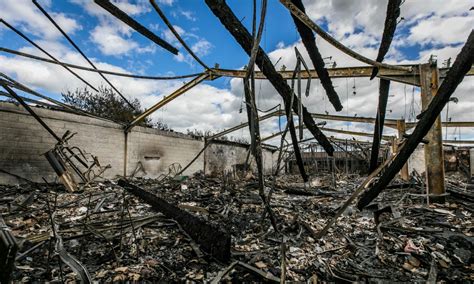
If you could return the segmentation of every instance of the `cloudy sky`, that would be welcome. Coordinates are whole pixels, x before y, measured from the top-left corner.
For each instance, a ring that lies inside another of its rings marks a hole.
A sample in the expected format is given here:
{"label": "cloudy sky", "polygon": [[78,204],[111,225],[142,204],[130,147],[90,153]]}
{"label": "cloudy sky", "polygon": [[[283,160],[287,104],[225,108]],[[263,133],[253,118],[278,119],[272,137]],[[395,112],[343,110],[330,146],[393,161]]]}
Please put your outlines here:
{"label": "cloudy sky", "polygon": [[[40,3],[100,69],[150,75],[176,75],[202,72],[202,68],[180,45],[155,12],[148,1],[114,0],[115,4],[135,19],[180,50],[176,57],[115,19],[91,0],[39,0]],[[473,2],[468,0],[406,0],[401,9],[401,20],[397,28],[396,35],[385,61],[389,63],[426,63],[431,55],[436,55],[439,67],[444,67],[448,58],[454,60],[474,25]],[[176,130],[184,132],[189,129],[218,131],[246,121],[245,111],[239,112],[243,105],[243,92],[241,79],[220,78],[214,81],[206,81],[153,114],[152,119],[160,120]],[[248,57],[202,1],[157,0],[158,4],[178,31],[199,57],[211,67],[218,63],[221,68],[240,69],[248,62]],[[358,52],[370,58],[376,57],[383,29],[387,0],[337,0],[315,1],[306,0],[305,4],[308,15],[337,39]],[[29,0],[0,0],[0,17],[29,36],[42,47],[62,61],[89,66],[84,60]],[[337,114],[328,101],[319,82],[312,81],[310,96],[302,100],[311,112],[374,117],[376,112],[378,79],[333,79],[344,109]],[[61,92],[83,87],[82,83],[61,67],[14,56],[0,52],[0,71],[49,96],[59,99]],[[270,0],[264,33],[261,44],[279,70],[284,64],[288,70],[294,68],[296,60],[294,46],[302,52],[308,64],[312,66],[288,11],[276,0]],[[140,80],[109,76],[109,80],[126,96],[139,99],[146,109],[183,84],[186,80],[164,81]],[[421,111],[419,88],[392,82],[388,107],[387,118],[412,120]],[[474,78],[465,78],[453,96],[458,97],[459,103],[450,103],[448,117],[453,121],[474,120]],[[0,46],[42,56],[41,52],[4,26],[0,24]],[[256,88],[258,108],[263,111],[282,104],[280,97],[268,82],[257,81]],[[322,54],[331,65],[335,60],[338,67],[364,65],[338,51],[318,37],[317,43]],[[252,13],[252,0],[227,0],[237,16],[248,29],[251,25]],[[328,121],[327,127],[372,132],[372,125]],[[474,129],[449,128],[448,139],[474,139]],[[278,119],[261,123],[263,137],[279,130]],[[104,83],[97,74],[77,71],[96,87]],[[241,129],[231,135],[247,137],[248,129]],[[446,110],[441,118],[446,121]],[[388,128],[385,134],[394,134]]]}

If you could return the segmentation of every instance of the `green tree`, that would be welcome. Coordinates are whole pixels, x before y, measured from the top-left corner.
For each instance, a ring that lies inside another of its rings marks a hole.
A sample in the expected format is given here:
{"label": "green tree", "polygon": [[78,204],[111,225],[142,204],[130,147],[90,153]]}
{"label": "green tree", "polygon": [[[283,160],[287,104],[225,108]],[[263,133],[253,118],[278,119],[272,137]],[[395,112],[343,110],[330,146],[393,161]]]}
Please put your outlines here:
{"label": "green tree", "polygon": [[[79,88],[73,91],[68,91],[62,94],[64,102],[75,107],[97,116],[112,120],[116,122],[127,123],[131,122],[135,117],[142,113],[142,108],[139,100],[135,98],[135,99],[129,101],[133,108],[130,105],[117,95],[116,96],[111,88],[100,86],[99,89],[99,93],[95,93],[87,88]],[[138,125],[149,127],[153,127],[154,126],[151,119],[147,118]]]}

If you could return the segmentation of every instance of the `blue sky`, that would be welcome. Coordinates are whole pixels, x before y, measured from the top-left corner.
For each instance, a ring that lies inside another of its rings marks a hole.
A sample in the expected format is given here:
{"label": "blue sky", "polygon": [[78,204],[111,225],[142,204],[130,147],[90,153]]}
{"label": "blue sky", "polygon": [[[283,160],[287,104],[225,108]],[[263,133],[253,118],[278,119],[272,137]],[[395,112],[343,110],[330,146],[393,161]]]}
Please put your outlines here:
{"label": "blue sky", "polygon": [[[92,1],[86,0],[38,1],[57,21],[97,66],[103,69],[151,75],[184,74],[200,72],[203,68],[194,61],[178,43],[147,1],[113,1],[117,6],[180,50],[180,54],[176,56],[161,48],[115,19]],[[473,2],[465,0],[405,1],[402,7],[402,20],[398,26],[395,39],[385,61],[392,63],[425,63],[431,54],[437,55],[440,67],[447,58],[452,57],[453,61],[474,25],[474,11],[468,11]],[[154,114],[152,118],[161,120],[177,130],[195,129],[217,131],[245,121],[245,114],[239,112],[242,101],[242,82],[236,79],[223,78],[213,81],[207,81]],[[217,62],[222,68],[239,69],[247,63],[248,57],[202,1],[166,0],[157,0],[158,4],[185,40],[206,64],[213,67]],[[331,0],[327,1],[305,1],[308,15],[340,41],[368,57],[375,58],[382,33],[387,1],[371,0]],[[63,61],[88,66],[85,62],[30,1],[0,0],[1,17],[31,37],[39,44]],[[24,59],[0,52],[0,70],[27,85],[52,97],[59,98],[61,92],[83,86],[81,82],[59,67]],[[293,68],[296,61],[293,50],[295,46],[308,58],[289,13],[277,0],[269,0],[265,29],[261,45],[268,53],[273,62],[279,62],[276,68],[286,67]],[[333,82],[345,108],[341,114],[373,117],[376,109],[378,81],[365,79],[351,80],[340,79]],[[149,107],[180,86],[184,80],[157,82],[108,77],[126,96],[140,99],[144,107]],[[413,106],[416,113],[420,112],[418,90],[401,84],[393,84],[388,108],[390,118],[410,117],[409,109]],[[460,103],[450,106],[449,115],[454,120],[474,120],[471,110],[474,106],[472,95],[473,81],[470,77],[463,82],[455,95],[460,99]],[[2,26],[0,30],[0,46],[44,56],[17,35]],[[311,96],[304,100],[310,111],[335,113],[327,101],[319,83],[315,81],[312,85]],[[267,109],[282,102],[268,82],[257,82],[257,100],[260,109]],[[229,0],[228,4],[246,27],[251,27],[252,11],[252,0]],[[345,56],[319,38],[317,42],[323,56],[332,56],[339,66],[359,66],[363,64]],[[372,132],[372,125],[351,124],[332,122],[327,127],[351,129]],[[262,124],[263,134],[270,134],[279,127],[275,119]],[[103,83],[98,75],[79,72],[96,86]],[[462,129],[462,139],[474,138],[474,130]],[[448,138],[459,137],[459,130],[449,129]],[[245,129],[233,135],[247,136]],[[357,95],[352,95],[355,84]]]}

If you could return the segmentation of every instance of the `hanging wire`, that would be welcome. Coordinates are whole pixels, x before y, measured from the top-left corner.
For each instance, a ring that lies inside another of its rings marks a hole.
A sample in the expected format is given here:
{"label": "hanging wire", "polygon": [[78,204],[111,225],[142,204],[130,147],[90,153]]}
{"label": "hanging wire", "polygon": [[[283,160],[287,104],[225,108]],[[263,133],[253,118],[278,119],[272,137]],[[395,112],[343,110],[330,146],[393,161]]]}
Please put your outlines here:
{"label": "hanging wire", "polygon": [[[3,19],[0,18],[0,23],[2,23],[11,30],[34,46],[45,54],[53,60],[58,63],[60,63],[60,61],[53,56],[23,33],[14,27],[12,26]],[[62,66],[72,74],[92,89],[97,92],[99,91],[92,85],[76,73],[63,64],[59,64]]]}
{"label": "hanging wire", "polygon": [[[96,66],[93,63],[83,52],[76,44],[59,25],[54,20],[40,4],[35,0],[33,0],[34,5],[40,10],[43,14],[60,32],[67,40],[87,62],[91,65],[93,69],[97,70]],[[119,90],[100,72],[97,73],[105,80],[105,82],[124,100],[133,110],[137,110],[136,109],[133,104],[131,104]]]}

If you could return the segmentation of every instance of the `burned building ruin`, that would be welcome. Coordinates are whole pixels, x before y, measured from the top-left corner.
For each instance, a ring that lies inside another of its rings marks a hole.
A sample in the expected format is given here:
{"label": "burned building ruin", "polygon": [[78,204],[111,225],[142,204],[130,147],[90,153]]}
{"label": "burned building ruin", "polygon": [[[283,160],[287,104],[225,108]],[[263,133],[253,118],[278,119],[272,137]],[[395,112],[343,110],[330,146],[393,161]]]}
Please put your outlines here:
{"label": "burned building ruin", "polygon": [[[225,0],[207,0],[194,4],[205,6],[218,28],[246,53],[248,60],[241,69],[227,69],[216,64],[212,67],[193,49],[158,1],[144,2],[175,40],[163,38],[115,1],[93,0],[88,5],[123,24],[170,56],[178,54],[182,47],[201,71],[192,74],[159,76],[109,70],[94,64],[83,43],[68,34],[52,12],[38,1],[32,0],[35,8],[87,64],[73,64],[59,59],[3,16],[0,20],[2,27],[25,41],[43,55],[0,45],[0,54],[63,68],[95,94],[100,90],[82,76],[87,72],[99,76],[115,98],[133,112],[127,122],[110,119],[55,98],[12,74],[0,72],[0,283],[19,282],[178,282],[347,282],[474,282],[473,248],[474,160],[474,138],[450,139],[445,134],[448,129],[474,129],[474,120],[448,120],[440,115],[452,101],[457,103],[456,90],[463,80],[473,75],[474,35],[472,28],[455,59],[441,68],[434,55],[427,61],[395,64],[384,62],[401,20],[401,0],[387,0],[383,29],[375,60],[359,52],[329,33],[326,27],[308,15],[302,0],[250,1],[237,4],[253,6],[250,30]],[[242,83],[240,111],[246,115],[243,123],[215,132],[187,133],[145,125],[152,115],[197,86],[222,78],[234,79]],[[279,5],[291,20],[301,46],[294,48],[295,68],[278,68],[262,44],[266,20],[272,16],[274,5]],[[152,81],[179,80],[185,82],[142,112],[110,78],[129,78]],[[373,116],[345,115],[342,92],[335,82],[340,79],[351,80],[355,92],[355,80],[369,80],[378,87],[377,104],[370,104]],[[391,116],[389,97],[394,83],[419,89],[420,111],[414,120]],[[256,82],[267,82],[282,103],[269,110],[260,110]],[[326,63],[319,39],[360,64],[344,67]],[[315,112],[306,99],[317,85],[330,106],[337,114]],[[331,122],[372,126],[373,132],[331,126]],[[267,121],[278,121],[271,134],[262,127]],[[244,132],[249,140],[228,138],[239,131]]]}

